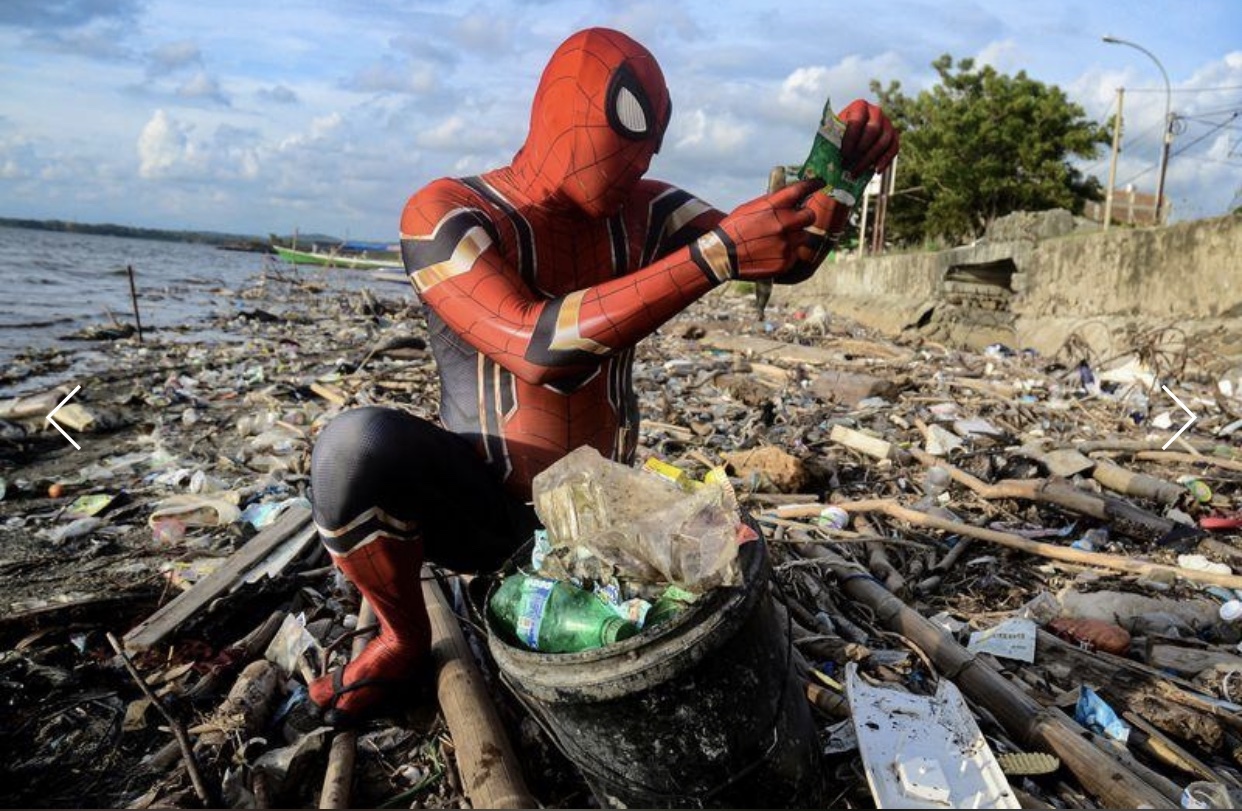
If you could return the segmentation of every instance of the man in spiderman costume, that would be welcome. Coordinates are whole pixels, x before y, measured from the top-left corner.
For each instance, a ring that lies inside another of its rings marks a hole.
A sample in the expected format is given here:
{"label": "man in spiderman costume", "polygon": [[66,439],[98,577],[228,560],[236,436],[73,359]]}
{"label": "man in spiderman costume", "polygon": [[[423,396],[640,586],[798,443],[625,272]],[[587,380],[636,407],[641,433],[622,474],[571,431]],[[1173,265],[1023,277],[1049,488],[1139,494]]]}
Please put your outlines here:
{"label": "man in spiderman costume", "polygon": [[[799,281],[811,275],[847,223],[849,207],[820,192],[820,181],[799,182],[724,214],[683,190],[643,177],[660,146],[672,113],[668,91],[657,61],[643,46],[618,31],[595,28],[575,33],[556,50],[545,69],[533,102],[529,135],[511,164],[476,177],[436,180],[412,195],[401,218],[402,255],[414,289],[428,309],[428,327],[441,382],[440,427],[400,410],[369,407],[348,411],[330,422],[315,445],[312,463],[314,519],[333,560],[372,604],[382,629],[355,661],[311,683],[310,695],[329,723],[343,724],[365,715],[419,670],[428,654],[430,631],[419,578],[424,559],[457,571],[488,571],[499,567],[538,524],[529,503],[532,478],[568,452],[587,443],[615,461],[633,462],[640,420],[630,375],[635,344],[710,290],[731,279]],[[842,148],[847,169],[882,170],[898,151],[898,136],[878,107],[858,100],[840,113],[847,126]]]}

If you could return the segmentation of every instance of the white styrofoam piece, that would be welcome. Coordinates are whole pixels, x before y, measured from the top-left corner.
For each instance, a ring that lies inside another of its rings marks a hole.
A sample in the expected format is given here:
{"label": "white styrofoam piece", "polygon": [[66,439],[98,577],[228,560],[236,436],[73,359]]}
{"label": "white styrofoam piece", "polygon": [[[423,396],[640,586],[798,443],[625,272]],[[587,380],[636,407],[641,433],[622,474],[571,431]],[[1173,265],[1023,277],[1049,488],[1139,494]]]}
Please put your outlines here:
{"label": "white styrofoam piece", "polygon": [[946,679],[941,679],[934,697],[919,696],[899,688],[870,686],[858,673],[855,662],[846,666],[846,689],[863,764],[877,808],[962,809],[1002,808],[1016,809],[1021,807],[956,686]]}

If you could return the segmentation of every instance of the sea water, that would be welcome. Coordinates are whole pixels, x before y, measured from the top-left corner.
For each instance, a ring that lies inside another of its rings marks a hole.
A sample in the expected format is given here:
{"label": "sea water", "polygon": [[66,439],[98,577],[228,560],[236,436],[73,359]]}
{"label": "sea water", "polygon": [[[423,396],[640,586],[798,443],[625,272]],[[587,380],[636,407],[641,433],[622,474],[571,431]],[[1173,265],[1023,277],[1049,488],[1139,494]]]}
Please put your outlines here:
{"label": "sea water", "polygon": [[[113,322],[134,323],[127,267],[133,267],[143,334],[163,340],[227,341],[235,338],[206,324],[214,316],[232,317],[242,310],[271,307],[269,300],[247,301],[237,294],[266,271],[311,280],[331,288],[358,289],[365,287],[401,296],[408,292],[377,280],[371,272],[289,266],[266,254],[223,250],[203,244],[0,227],[0,370],[8,368],[20,354],[53,348],[75,351],[85,356],[106,351],[106,342],[79,342],[66,339],[86,327]],[[10,390],[0,383],[0,396],[10,396],[47,384],[49,378],[39,375],[22,381]]]}

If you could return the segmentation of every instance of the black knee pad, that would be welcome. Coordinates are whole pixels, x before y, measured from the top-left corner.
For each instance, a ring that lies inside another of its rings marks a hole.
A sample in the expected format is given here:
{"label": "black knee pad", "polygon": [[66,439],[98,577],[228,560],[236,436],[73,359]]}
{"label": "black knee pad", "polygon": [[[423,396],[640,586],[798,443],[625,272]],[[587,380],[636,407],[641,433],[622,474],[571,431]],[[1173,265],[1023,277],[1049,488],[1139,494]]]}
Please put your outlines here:
{"label": "black knee pad", "polygon": [[398,410],[378,407],[364,407],[342,413],[327,425],[316,442],[312,453],[311,480],[315,521],[321,528],[334,529],[345,525],[367,510],[377,507],[397,519],[412,520],[407,481],[412,466],[418,463],[418,437],[426,423],[417,417]]}

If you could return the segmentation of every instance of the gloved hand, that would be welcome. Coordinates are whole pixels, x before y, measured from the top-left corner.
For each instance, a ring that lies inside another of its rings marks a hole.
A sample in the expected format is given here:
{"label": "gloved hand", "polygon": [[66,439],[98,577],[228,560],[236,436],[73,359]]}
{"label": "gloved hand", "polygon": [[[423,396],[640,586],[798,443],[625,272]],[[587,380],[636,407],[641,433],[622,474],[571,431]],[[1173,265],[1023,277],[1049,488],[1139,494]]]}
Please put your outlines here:
{"label": "gloved hand", "polygon": [[898,153],[900,138],[892,124],[879,107],[859,98],[851,103],[837,115],[846,125],[846,131],[842,139],[841,150],[844,168],[856,176],[860,176],[870,171],[883,172]]}
{"label": "gloved hand", "polygon": [[[838,116],[847,126],[840,145],[844,168],[856,177],[868,176],[871,172],[882,172],[889,166],[899,150],[900,140],[897,132],[879,107],[860,99],[849,104]],[[804,203],[805,209],[815,212],[815,220],[807,229],[807,236],[796,252],[796,261],[788,275],[778,280],[782,283],[795,283],[809,277],[824,260],[847,226],[851,207],[827,194],[813,194]]]}
{"label": "gloved hand", "polygon": [[802,207],[803,201],[824,185],[821,180],[807,180],[789,185],[771,194],[762,196],[740,206],[723,219],[717,227],[691,245],[691,256],[703,271],[717,282],[733,279],[764,279],[779,275],[791,268],[808,237],[807,228],[816,222],[816,210]]}

